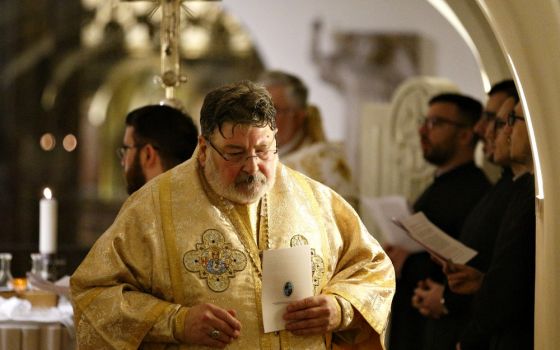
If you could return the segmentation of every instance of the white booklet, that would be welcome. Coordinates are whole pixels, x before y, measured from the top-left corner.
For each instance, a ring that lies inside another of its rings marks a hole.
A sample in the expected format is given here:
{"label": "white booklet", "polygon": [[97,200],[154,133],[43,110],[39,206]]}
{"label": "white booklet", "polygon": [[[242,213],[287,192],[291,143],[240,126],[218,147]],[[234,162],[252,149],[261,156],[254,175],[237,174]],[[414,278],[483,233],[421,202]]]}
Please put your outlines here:
{"label": "white booklet", "polygon": [[377,226],[380,231],[381,238],[381,242],[395,246],[399,246],[410,252],[417,252],[425,250],[419,243],[412,239],[402,227],[395,225],[393,219],[399,220],[408,217],[412,214],[409,208],[406,198],[402,196],[383,196],[385,197],[366,198],[362,198],[361,201],[365,208],[373,217]]}
{"label": "white booklet", "polygon": [[432,223],[427,218],[421,211],[404,219],[395,220],[395,223],[402,226],[410,236],[424,247],[431,254],[443,264],[450,262],[464,264],[476,256],[477,252],[447,234]]}
{"label": "white booklet", "polygon": [[263,251],[262,302],[263,324],[265,333],[272,332],[285,329],[285,322],[282,316],[286,312],[286,308],[289,303],[312,296],[313,296],[312,266],[311,259],[311,247],[306,245],[288,248],[269,250]]}

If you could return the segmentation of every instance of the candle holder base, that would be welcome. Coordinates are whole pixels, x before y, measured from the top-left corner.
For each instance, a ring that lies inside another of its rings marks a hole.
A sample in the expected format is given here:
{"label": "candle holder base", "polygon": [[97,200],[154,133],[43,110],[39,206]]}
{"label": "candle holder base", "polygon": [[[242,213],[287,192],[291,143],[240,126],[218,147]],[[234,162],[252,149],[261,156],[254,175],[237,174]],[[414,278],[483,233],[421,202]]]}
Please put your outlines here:
{"label": "candle holder base", "polygon": [[32,253],[31,255],[32,265],[30,273],[44,280],[55,281],[57,277],[57,262],[56,255],[52,254]]}

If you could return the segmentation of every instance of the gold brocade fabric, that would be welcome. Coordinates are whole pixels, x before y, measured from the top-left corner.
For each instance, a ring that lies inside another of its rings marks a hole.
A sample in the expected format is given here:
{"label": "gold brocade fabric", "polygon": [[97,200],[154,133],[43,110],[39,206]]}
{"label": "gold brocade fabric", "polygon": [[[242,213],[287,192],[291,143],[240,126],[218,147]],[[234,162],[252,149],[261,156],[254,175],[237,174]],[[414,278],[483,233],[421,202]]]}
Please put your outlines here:
{"label": "gold brocade fabric", "polygon": [[354,207],[357,208],[357,192],[356,187],[352,180],[352,176],[351,171],[347,163],[342,144],[331,142],[324,142],[309,144],[305,142],[295,150],[281,157],[282,163],[333,189]]}
{"label": "gold brocade fabric", "polygon": [[325,142],[326,138],[323,126],[321,114],[317,106],[313,105],[308,105],[306,112],[306,116],[303,128],[304,128],[304,132],[307,137],[310,138],[311,143]]}
{"label": "gold brocade fabric", "polygon": [[266,210],[260,210],[259,225],[266,225],[266,236],[261,232],[257,243],[247,215],[240,215],[233,205],[209,192],[199,177],[197,161],[193,158],[150,182],[128,199],[114,223],[99,239],[70,280],[79,349],[201,349],[205,348],[181,345],[184,317],[189,307],[206,302],[228,309],[235,309],[242,326],[241,335],[227,349],[325,349],[326,336],[296,336],[286,332],[263,334],[261,314],[261,268],[259,249],[289,247],[296,235],[298,241],[305,240],[315,251],[314,262],[318,267],[316,293],[333,294],[344,298],[361,314],[369,326],[366,330],[374,338],[385,331],[395,285],[393,268],[387,256],[366,230],[351,207],[333,191],[279,164],[275,185],[266,196]]}
{"label": "gold brocade fabric", "polygon": [[311,105],[307,107],[307,113],[300,136],[295,136],[292,144],[279,149],[282,163],[331,188],[343,197],[355,208],[357,208],[358,202],[357,188],[352,179],[352,173],[350,168],[346,161],[346,157],[342,143],[330,142],[327,140],[323,129],[322,120],[320,112],[316,106]]}

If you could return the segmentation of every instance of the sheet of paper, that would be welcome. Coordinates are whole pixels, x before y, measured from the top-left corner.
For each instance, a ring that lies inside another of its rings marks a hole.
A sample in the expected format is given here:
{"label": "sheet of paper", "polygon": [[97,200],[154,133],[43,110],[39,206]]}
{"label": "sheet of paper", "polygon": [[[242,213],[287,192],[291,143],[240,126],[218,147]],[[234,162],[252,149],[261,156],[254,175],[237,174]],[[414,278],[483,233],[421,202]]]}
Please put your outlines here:
{"label": "sheet of paper", "polygon": [[400,246],[411,252],[417,252],[425,250],[422,246],[410,237],[405,230],[395,224],[392,220],[393,218],[400,219],[408,217],[412,214],[408,206],[407,200],[402,196],[384,196],[386,197],[362,198],[361,202],[366,210],[371,214],[376,223],[381,235],[383,243]]}
{"label": "sheet of paper", "polygon": [[436,256],[444,262],[450,260],[454,263],[464,264],[473,258],[478,252],[465,245],[444,232],[427,219],[423,212],[419,212],[411,216],[399,220],[411,237],[425,247],[431,254]]}
{"label": "sheet of paper", "polygon": [[282,317],[285,312],[287,305],[291,302],[313,296],[313,290],[311,256],[311,250],[309,246],[299,246],[295,247],[271,250],[265,250],[263,253],[263,266],[262,307],[264,329],[265,333],[272,332],[285,329],[285,322]]}

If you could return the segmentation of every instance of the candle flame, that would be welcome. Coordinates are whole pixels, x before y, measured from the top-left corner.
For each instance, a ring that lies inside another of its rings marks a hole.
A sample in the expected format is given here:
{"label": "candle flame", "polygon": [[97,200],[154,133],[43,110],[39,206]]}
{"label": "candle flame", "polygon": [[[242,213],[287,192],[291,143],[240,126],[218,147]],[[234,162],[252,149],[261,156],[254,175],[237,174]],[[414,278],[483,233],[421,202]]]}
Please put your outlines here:
{"label": "candle flame", "polygon": [[51,198],[52,200],[52,192],[48,187],[44,189],[43,194],[45,198],[50,200]]}

